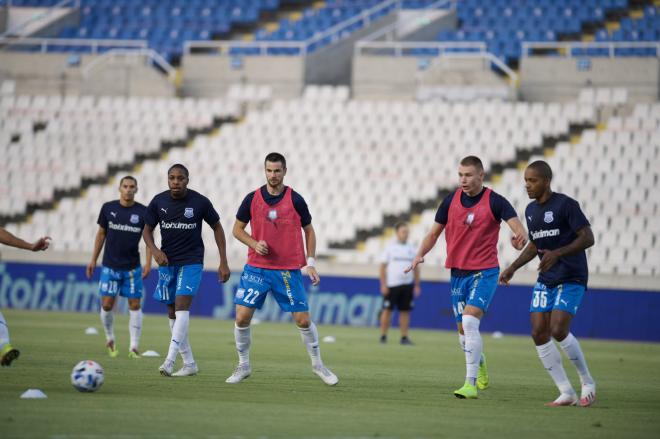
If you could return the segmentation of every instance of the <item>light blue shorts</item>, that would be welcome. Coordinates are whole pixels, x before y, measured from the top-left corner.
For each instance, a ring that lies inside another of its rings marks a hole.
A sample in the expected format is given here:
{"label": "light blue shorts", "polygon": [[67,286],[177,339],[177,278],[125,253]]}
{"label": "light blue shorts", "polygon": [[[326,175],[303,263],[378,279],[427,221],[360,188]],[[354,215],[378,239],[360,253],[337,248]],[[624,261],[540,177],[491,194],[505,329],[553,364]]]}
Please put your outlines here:
{"label": "light blue shorts", "polygon": [[463,310],[466,305],[471,305],[481,309],[486,313],[496,290],[499,273],[498,267],[479,271],[470,275],[461,277],[451,276],[450,281],[452,300],[452,306],[456,322],[462,322],[462,318]]}
{"label": "light blue shorts", "polygon": [[158,272],[159,278],[156,290],[153,296],[156,301],[167,304],[174,304],[176,295],[186,295],[195,296],[200,285],[203,268],[203,264],[190,264],[192,265],[172,266],[163,266],[159,267]]}
{"label": "light blue shorts", "polygon": [[530,312],[550,312],[556,310],[560,310],[575,315],[580,305],[586,289],[584,285],[573,283],[566,283],[560,284],[554,287],[549,287],[540,282],[537,282],[534,289],[530,306]]}
{"label": "light blue shorts", "polygon": [[143,285],[142,278],[142,268],[139,266],[131,270],[116,270],[103,266],[101,272],[99,284],[99,288],[101,296],[115,297],[118,295],[131,299],[140,299],[142,296]]}
{"label": "light blue shorts", "polygon": [[239,286],[234,299],[235,304],[251,308],[261,309],[268,293],[271,292],[281,309],[286,312],[302,312],[310,310],[308,304],[300,270],[274,270],[259,268],[246,264],[242,273]]}

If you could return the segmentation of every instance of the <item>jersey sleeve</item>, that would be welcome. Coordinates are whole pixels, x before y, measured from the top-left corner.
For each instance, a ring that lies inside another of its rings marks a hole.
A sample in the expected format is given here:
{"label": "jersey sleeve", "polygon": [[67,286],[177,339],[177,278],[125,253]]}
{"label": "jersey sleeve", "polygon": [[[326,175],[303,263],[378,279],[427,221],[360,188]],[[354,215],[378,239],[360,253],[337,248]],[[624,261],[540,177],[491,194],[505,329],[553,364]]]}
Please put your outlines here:
{"label": "jersey sleeve", "polygon": [[301,219],[301,226],[304,227],[312,223],[312,218],[308,208],[307,204],[301,195],[294,191],[292,191],[292,200],[296,211]]}
{"label": "jersey sleeve", "polygon": [[146,209],[144,217],[145,221],[145,224],[153,228],[155,227],[158,222],[158,215],[156,199],[154,198],[149,204]]}
{"label": "jersey sleeve", "polygon": [[453,199],[454,193],[452,193],[445,197],[438,209],[435,216],[435,222],[439,224],[446,225],[448,221],[449,208]]}
{"label": "jersey sleeve", "polygon": [[491,210],[494,216],[497,221],[507,221],[512,218],[517,217],[517,213],[509,201],[499,194],[492,192],[490,199],[490,204]]}
{"label": "jersey sleeve", "polygon": [[387,246],[382,252],[380,256],[380,263],[383,264],[388,264],[390,261],[389,248],[391,247]]}
{"label": "jersey sleeve", "polygon": [[580,208],[579,203],[575,200],[571,199],[566,202],[566,216],[568,223],[570,227],[573,232],[577,232],[585,227],[589,227],[590,223]]}
{"label": "jersey sleeve", "polygon": [[204,217],[204,221],[211,226],[215,225],[216,224],[220,221],[220,217],[210,200],[206,199],[207,206]]}
{"label": "jersey sleeve", "polygon": [[251,192],[244,198],[238,210],[236,215],[236,219],[244,223],[249,223],[251,219],[251,204],[254,196],[254,192]]}
{"label": "jersey sleeve", "polygon": [[106,214],[105,215],[106,204],[104,204],[101,209],[97,220],[97,224],[102,228],[107,230],[108,226],[108,222]]}

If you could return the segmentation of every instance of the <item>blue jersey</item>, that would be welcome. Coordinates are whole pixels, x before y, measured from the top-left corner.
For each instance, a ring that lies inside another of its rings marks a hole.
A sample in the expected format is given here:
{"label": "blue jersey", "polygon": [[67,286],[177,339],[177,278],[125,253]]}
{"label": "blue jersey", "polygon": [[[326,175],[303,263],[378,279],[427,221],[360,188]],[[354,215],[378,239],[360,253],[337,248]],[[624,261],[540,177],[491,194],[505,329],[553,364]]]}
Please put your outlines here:
{"label": "blue jersey", "polygon": [[[490,207],[494,217],[497,222],[502,220],[507,221],[512,218],[517,217],[515,210],[509,202],[502,196],[492,191],[490,199]],[[435,222],[446,225],[448,221],[449,208],[453,199],[455,192],[451,192],[442,202],[436,213]],[[463,207],[470,208],[479,203],[486,189],[485,186],[481,192],[473,197],[468,196],[465,192],[461,192],[461,203]]]}
{"label": "blue jersey", "polygon": [[203,264],[204,248],[202,237],[202,220],[212,226],[218,223],[220,219],[218,214],[212,205],[209,199],[195,191],[188,189],[184,198],[176,199],[172,197],[169,190],[156,195],[152,200],[147,208],[145,224],[155,228],[156,224],[160,225],[161,240],[161,249],[166,255],[170,265],[180,265]]}
{"label": "blue jersey", "polygon": [[[553,193],[550,198],[543,204],[533,201],[526,208],[525,215],[530,239],[539,250],[554,250],[568,245],[577,238],[577,232],[590,224],[581,209],[577,201],[561,193]],[[572,255],[561,257],[556,264],[546,272],[539,274],[538,281],[549,287],[553,287],[566,282],[577,283],[586,286],[588,279],[588,270],[586,253],[584,250]],[[539,251],[539,258],[543,257]]]}
{"label": "blue jersey", "polygon": [[[303,197],[296,192],[292,190],[292,200],[295,209],[301,219],[301,226],[304,227],[312,222],[312,218],[307,205]],[[249,223],[251,219],[251,206],[255,192],[253,191],[248,194],[244,199],[241,204],[235,217],[240,221],[245,223]],[[286,186],[282,192],[278,195],[271,195],[268,191],[265,185],[260,188],[261,194],[265,202],[271,206],[277,204],[284,196],[290,188]]]}
{"label": "blue jersey", "polygon": [[123,207],[118,200],[103,203],[97,222],[106,232],[106,236],[103,260],[103,266],[116,270],[133,270],[140,265],[140,257],[138,248],[145,222],[146,206],[136,202],[131,207]]}

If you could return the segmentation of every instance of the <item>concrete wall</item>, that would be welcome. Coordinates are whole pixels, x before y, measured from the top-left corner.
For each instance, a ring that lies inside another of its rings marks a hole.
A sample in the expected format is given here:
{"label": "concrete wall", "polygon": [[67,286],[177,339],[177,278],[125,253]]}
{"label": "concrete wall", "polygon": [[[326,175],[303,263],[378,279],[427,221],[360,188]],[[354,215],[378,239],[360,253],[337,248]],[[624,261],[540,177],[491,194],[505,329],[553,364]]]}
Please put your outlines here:
{"label": "concrete wall", "polygon": [[640,101],[657,101],[659,94],[660,72],[660,59],[649,57],[645,58],[637,57],[613,58],[570,58],[542,57],[524,57],[521,62],[520,79],[520,89],[521,97],[526,100],[555,101],[566,101],[575,99],[580,89],[586,87],[624,87],[628,89],[630,99]]}
{"label": "concrete wall", "polygon": [[315,84],[350,85],[352,73],[352,65],[354,46],[355,42],[376,31],[395,22],[398,17],[397,13],[393,12],[358,31],[352,33],[350,37],[346,38],[335,44],[321,48],[321,49],[307,56],[305,71],[305,79],[307,84]]}
{"label": "concrete wall", "polygon": [[249,84],[263,85],[267,84],[272,86],[274,97],[291,97],[300,95],[304,84],[304,57],[292,56],[254,56],[232,57],[209,54],[190,54],[184,56],[182,60],[182,68],[183,80],[181,93],[186,96],[223,96],[232,84],[251,83]]}
{"label": "concrete wall", "polygon": [[130,94],[140,96],[172,96],[176,93],[174,87],[164,75],[147,65],[132,63],[130,65],[110,63],[96,70],[87,78],[83,78],[81,71],[83,67],[96,59],[98,55],[80,55],[80,65],[69,66],[70,54],[48,53],[34,53],[0,52],[0,77],[16,81],[16,93],[23,94],[64,94],[125,95]]}

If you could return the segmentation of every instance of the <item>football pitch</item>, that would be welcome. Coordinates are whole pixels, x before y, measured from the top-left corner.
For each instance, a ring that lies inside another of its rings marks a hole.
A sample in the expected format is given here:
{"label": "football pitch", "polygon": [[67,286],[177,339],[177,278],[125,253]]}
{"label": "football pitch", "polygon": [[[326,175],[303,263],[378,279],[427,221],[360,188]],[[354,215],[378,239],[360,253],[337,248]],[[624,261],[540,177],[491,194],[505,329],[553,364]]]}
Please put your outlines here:
{"label": "football pitch", "polygon": [[[542,404],[557,397],[555,389],[537,357],[530,337],[505,336],[499,339],[483,334],[491,378],[491,388],[481,393],[479,400],[457,400],[451,392],[464,382],[464,358],[455,333],[413,330],[410,335],[416,346],[399,346],[396,331],[391,332],[389,345],[379,345],[377,329],[319,326],[320,336],[333,335],[337,342],[321,344],[324,361],[341,379],[337,387],[328,387],[312,372],[307,354],[293,323],[264,323],[253,326],[252,376],[238,385],[224,384],[236,364],[232,322],[197,318],[191,319],[191,344],[201,372],[196,377],[162,378],[157,370],[164,357],[128,359],[127,316],[116,316],[115,327],[120,356],[114,359],[107,357],[101,328],[97,314],[47,313],[3,309],[14,345],[23,352],[10,368],[0,368],[0,438],[199,438],[526,438],[533,437],[590,438],[644,438],[660,436],[660,344],[580,340],[598,385],[598,400],[593,408],[547,408]],[[97,393],[81,394],[71,386],[69,375],[74,364],[83,359],[97,360],[105,369],[105,383]],[[141,348],[166,354],[169,338],[167,317],[149,315],[145,317]],[[19,400],[19,395],[28,388],[42,389],[49,397],[45,400]],[[574,385],[579,384],[573,366],[565,360],[565,365]],[[91,325],[99,329],[99,335],[85,335],[83,330]]]}

